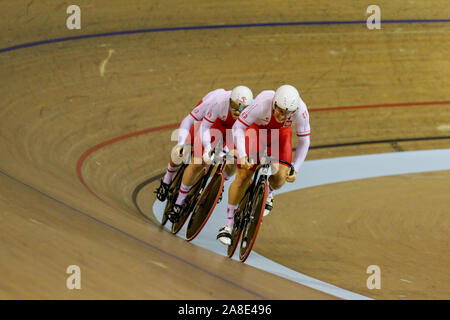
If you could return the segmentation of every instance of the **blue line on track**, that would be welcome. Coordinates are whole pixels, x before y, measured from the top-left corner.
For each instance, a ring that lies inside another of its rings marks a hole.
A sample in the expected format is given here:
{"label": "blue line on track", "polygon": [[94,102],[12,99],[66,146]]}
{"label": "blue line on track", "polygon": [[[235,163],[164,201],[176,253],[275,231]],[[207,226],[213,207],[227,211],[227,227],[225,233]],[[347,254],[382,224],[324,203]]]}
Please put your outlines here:
{"label": "blue line on track", "polygon": [[[130,30],[95,34],[82,35],[70,37],[52,39],[28,43],[0,49],[0,53],[3,53],[26,48],[49,44],[93,38],[136,34],[162,32],[187,31],[197,30],[220,29],[246,28],[267,27],[278,27],[301,26],[313,26],[336,25],[365,24],[368,22],[364,21],[321,21],[299,22],[281,22],[265,23],[245,24],[223,25],[190,26],[182,27],[155,28],[151,29]],[[434,23],[449,23],[450,19],[410,19],[408,20],[381,20],[381,24],[411,24]]]}

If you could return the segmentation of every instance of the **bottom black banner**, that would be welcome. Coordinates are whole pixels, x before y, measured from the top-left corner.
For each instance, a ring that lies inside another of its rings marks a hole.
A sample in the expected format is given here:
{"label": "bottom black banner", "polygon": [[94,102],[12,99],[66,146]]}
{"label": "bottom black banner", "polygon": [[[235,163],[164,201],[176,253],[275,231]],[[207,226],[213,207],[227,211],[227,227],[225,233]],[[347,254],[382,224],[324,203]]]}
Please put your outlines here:
{"label": "bottom black banner", "polygon": [[378,316],[383,317],[396,311],[400,312],[403,317],[425,311],[429,313],[437,313],[448,310],[450,300],[430,301],[409,300],[405,301],[379,300],[375,301],[353,301],[343,300],[339,301],[311,300],[220,300],[84,300],[80,301],[70,300],[2,300],[0,306],[5,315],[9,307],[15,316],[29,312],[36,318],[40,313],[47,317],[53,315],[57,316],[86,317],[97,315],[103,317],[109,315],[126,319],[136,315],[153,318],[157,316],[169,319],[276,319],[288,317],[323,316],[329,314],[333,316],[342,315],[348,317]]}

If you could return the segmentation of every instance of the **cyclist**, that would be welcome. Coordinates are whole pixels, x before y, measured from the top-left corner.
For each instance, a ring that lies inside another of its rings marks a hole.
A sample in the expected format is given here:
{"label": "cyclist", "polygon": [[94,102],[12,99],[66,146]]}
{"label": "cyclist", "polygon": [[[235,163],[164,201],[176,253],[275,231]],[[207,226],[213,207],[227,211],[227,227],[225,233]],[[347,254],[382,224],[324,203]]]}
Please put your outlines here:
{"label": "cyclist", "polygon": [[[198,133],[192,127],[190,131],[191,141],[193,148],[193,160],[185,170],[179,192],[175,203],[171,210],[167,212],[169,220],[173,223],[179,217],[185,203],[186,197],[192,187],[195,183],[198,175],[204,167],[212,162],[214,156],[212,151],[222,142],[222,146],[225,151],[232,151],[234,147],[231,129],[234,123],[241,113],[253,100],[253,96],[252,92],[248,87],[242,86],[237,86],[231,91],[219,89],[210,100],[206,113],[202,120]],[[236,165],[226,165],[224,172],[224,177],[226,181],[235,174],[236,169]],[[229,137],[226,140],[227,132]]]}
{"label": "cyclist", "polygon": [[230,91],[223,89],[217,89],[204,96],[192,111],[192,112],[183,119],[179,127],[177,145],[172,150],[166,172],[160,182],[160,184],[155,193],[158,200],[162,202],[166,200],[168,193],[170,184],[178,169],[181,163],[174,163],[174,159],[183,157],[183,147],[187,144],[191,144],[194,134],[198,132],[202,120],[206,114],[207,110],[219,107],[223,102],[227,102],[230,97]]}
{"label": "cyclist", "polygon": [[[296,171],[289,177],[290,168],[275,161],[272,166],[272,174],[269,178],[269,191],[264,212],[264,216],[268,214],[273,206],[273,191],[282,187],[286,181],[294,182],[298,171],[305,159],[310,145],[310,128],[308,111],[296,88],[290,85],[283,85],[275,91],[269,90],[263,91],[256,97],[251,105],[243,112],[233,126],[232,130],[238,155],[238,167],[235,179],[229,188],[228,207],[224,226],[219,231],[217,238],[222,244],[229,245],[231,241],[231,234],[234,221],[234,214],[237,209],[238,205],[250,183],[253,174],[256,169],[256,165],[260,157],[253,158],[254,154],[264,155],[265,151],[269,156],[289,162],[292,162],[292,124],[295,124],[298,144],[293,165]],[[249,163],[249,154],[251,158]]]}

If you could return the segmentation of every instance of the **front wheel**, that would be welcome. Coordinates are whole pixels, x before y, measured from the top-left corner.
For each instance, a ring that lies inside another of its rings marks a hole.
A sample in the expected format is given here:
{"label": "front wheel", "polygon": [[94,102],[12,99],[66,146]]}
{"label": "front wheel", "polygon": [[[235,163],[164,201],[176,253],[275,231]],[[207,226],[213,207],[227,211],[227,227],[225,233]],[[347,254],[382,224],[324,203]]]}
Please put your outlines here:
{"label": "front wheel", "polygon": [[250,192],[248,189],[242,200],[240,201],[239,206],[235,214],[233,228],[231,236],[231,242],[227,249],[227,254],[229,258],[233,258],[232,257],[239,243],[239,241],[242,231],[244,224],[244,218],[246,214],[250,197]]}
{"label": "front wheel", "polygon": [[267,197],[268,189],[268,185],[266,180],[262,180],[258,185],[256,190],[255,195],[249,208],[251,208],[243,229],[241,243],[240,247],[239,258],[244,263],[250,254],[254,244],[263,218],[263,214]]}

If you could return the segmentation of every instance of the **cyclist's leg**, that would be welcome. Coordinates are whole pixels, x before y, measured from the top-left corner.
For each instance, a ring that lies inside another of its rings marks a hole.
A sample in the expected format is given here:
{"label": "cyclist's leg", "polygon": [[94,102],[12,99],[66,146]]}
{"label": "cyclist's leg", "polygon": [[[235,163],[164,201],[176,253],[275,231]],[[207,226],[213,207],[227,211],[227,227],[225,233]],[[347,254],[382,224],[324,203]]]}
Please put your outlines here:
{"label": "cyclist's leg", "polygon": [[194,161],[188,165],[183,174],[182,181],[176,202],[176,204],[181,206],[184,204],[186,197],[190,190],[197,180],[197,178],[202,171],[205,165],[200,159],[194,159]]}
{"label": "cyclist's leg", "polygon": [[[224,176],[226,182],[228,180],[236,174],[237,166],[236,162],[234,161],[231,163],[227,163],[227,164],[224,169]],[[235,149],[229,152],[235,156],[237,156],[237,150]]]}
{"label": "cyclist's leg", "polygon": [[188,165],[183,173],[182,181],[180,186],[176,200],[171,210],[167,212],[168,217],[171,222],[176,222],[180,216],[182,211],[185,206],[185,201],[188,194],[192,187],[195,183],[199,174],[202,170],[204,166],[203,162],[198,163],[191,161],[189,165]]}
{"label": "cyclist's leg", "polygon": [[[236,163],[229,163],[228,165],[227,163],[223,171],[224,182],[226,182],[228,181],[235,175],[237,167]],[[218,203],[222,201],[223,194],[225,187],[223,187],[219,198]],[[235,151],[237,150],[232,150]]]}
{"label": "cyclist's leg", "polygon": [[[268,194],[266,202],[266,207],[264,212],[264,216],[270,213],[273,207],[273,202],[274,196],[273,191],[279,189],[284,185],[289,174],[290,167],[282,163],[276,162],[272,164],[272,170],[273,174],[269,178],[268,190]],[[291,140],[292,136],[292,127],[286,127],[279,130],[279,139],[271,142],[269,149],[269,153],[272,157],[289,162],[293,161],[292,160],[292,144]],[[278,148],[273,144],[278,142]]]}
{"label": "cyclist's leg", "polygon": [[234,213],[246,190],[250,184],[251,179],[253,175],[254,171],[241,168],[238,168],[236,174],[236,178],[231,184],[229,190],[228,205],[227,210],[226,225],[232,226],[233,224]]}
{"label": "cyclist's leg", "polygon": [[[249,169],[241,168],[239,164],[237,167],[236,177],[230,186],[229,191],[229,195],[227,212],[227,216],[233,217],[238,205],[244,195],[246,190],[250,184],[253,175],[256,168],[256,164]],[[246,131],[246,151],[247,155],[250,155],[250,158],[258,154],[260,141],[259,136],[260,132],[257,126],[250,126]],[[233,221],[231,217],[231,219],[227,219],[228,223],[232,225]]]}
{"label": "cyclist's leg", "polygon": [[[271,157],[289,162],[293,161],[292,160],[292,127],[287,127],[279,129],[279,138],[271,142],[268,150]],[[276,162],[272,164],[272,170],[273,174],[269,178],[269,194],[275,190],[281,188],[284,184],[289,173],[290,167],[282,163]],[[278,143],[278,148],[273,144]]]}
{"label": "cyclist's leg", "polygon": [[161,201],[165,201],[167,197],[169,192],[169,188],[174,176],[178,170],[178,169],[180,165],[175,164],[172,160],[172,158],[170,158],[167,168],[166,172],[163,177],[160,181],[160,184],[155,191],[157,199]]}
{"label": "cyclist's leg", "polygon": [[193,157],[192,160],[186,169],[183,175],[179,193],[175,205],[181,206],[184,204],[186,197],[193,185],[194,185],[203,169],[207,165],[203,162],[203,158],[202,158],[204,150],[199,131],[198,130],[194,132],[194,136],[192,148],[192,153]]}
{"label": "cyclist's leg", "polygon": [[[162,180],[162,183],[169,185],[172,181],[174,176],[176,173],[182,162],[182,158],[185,158],[178,153],[181,151],[181,147],[177,145],[176,147],[172,149],[169,160],[167,170]],[[198,125],[192,125],[190,129],[190,131],[185,143],[187,145],[192,145],[193,143],[193,138],[195,134],[198,129]],[[183,153],[187,151],[185,149]]]}
{"label": "cyclist's leg", "polygon": [[[255,164],[250,170],[242,168],[238,165],[237,166],[236,175],[235,180],[231,183],[228,194],[228,201],[227,212],[224,226],[219,229],[219,233],[217,239],[222,243],[226,245],[230,245],[231,241],[231,237],[232,227],[234,223],[234,215],[238,207],[239,203],[243,197],[247,188],[250,185],[252,177],[256,168]],[[246,151],[249,155],[249,136],[246,135]],[[257,152],[252,149],[252,154]],[[252,144],[253,147],[258,144]],[[256,141],[258,141],[257,136],[256,137]],[[256,135],[258,132],[256,129]]]}
{"label": "cyclist's leg", "polygon": [[231,245],[231,237],[232,229],[234,222],[234,214],[238,207],[239,203],[243,196],[250,183],[253,173],[253,171],[241,168],[237,168],[236,177],[230,186],[229,193],[229,198],[224,226],[219,229],[219,233],[217,239],[222,243],[226,245]]}
{"label": "cyclist's leg", "polygon": [[276,173],[271,175],[269,178],[269,192],[273,192],[275,190],[279,189],[284,185],[289,174],[290,169],[291,168],[283,164],[278,163],[274,163],[272,166],[276,172]]}
{"label": "cyclist's leg", "polygon": [[166,172],[163,178],[163,183],[167,184],[168,186],[172,181],[174,176],[178,170],[178,169],[181,164],[177,164],[172,161],[172,157],[170,157],[170,158]]}
{"label": "cyclist's leg", "polygon": [[235,175],[237,167],[235,164],[227,164],[225,167],[223,172],[225,181],[229,181],[228,180]]}
{"label": "cyclist's leg", "polygon": [[235,180],[231,184],[229,190],[229,205],[237,205],[242,198],[247,188],[250,184],[251,179],[254,172],[254,170],[250,170],[242,168],[237,168]]}

